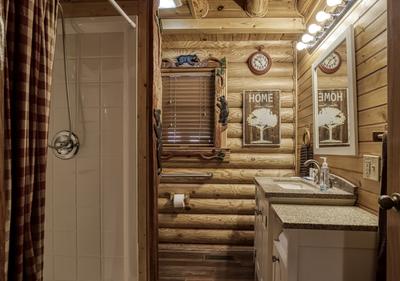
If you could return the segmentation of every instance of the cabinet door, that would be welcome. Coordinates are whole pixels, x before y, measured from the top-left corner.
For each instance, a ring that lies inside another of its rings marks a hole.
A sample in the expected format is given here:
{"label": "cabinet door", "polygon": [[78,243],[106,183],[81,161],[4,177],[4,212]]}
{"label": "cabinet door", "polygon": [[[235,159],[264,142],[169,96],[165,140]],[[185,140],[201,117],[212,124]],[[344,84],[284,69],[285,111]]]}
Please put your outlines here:
{"label": "cabinet door", "polygon": [[261,217],[260,221],[261,225],[260,227],[262,230],[262,246],[263,250],[262,255],[262,269],[263,273],[262,274],[264,278],[265,281],[271,281],[271,265],[272,261],[271,258],[271,254],[272,250],[269,244],[269,230],[268,226],[269,220],[269,201],[265,199],[261,203],[262,214]]}
{"label": "cabinet door", "polygon": [[263,246],[262,237],[263,239],[262,230],[262,222],[261,207],[261,203],[262,201],[260,197],[260,193],[258,192],[257,191],[256,198],[255,219],[255,239],[254,243],[255,253],[255,269],[257,277],[259,281],[263,280],[262,271],[262,263],[263,249],[262,244]]}
{"label": "cabinet door", "polygon": [[274,246],[273,251],[273,253],[274,261],[272,265],[272,280],[275,281],[287,281],[287,270],[283,263],[281,263],[281,258],[279,255],[278,251],[277,251]]}

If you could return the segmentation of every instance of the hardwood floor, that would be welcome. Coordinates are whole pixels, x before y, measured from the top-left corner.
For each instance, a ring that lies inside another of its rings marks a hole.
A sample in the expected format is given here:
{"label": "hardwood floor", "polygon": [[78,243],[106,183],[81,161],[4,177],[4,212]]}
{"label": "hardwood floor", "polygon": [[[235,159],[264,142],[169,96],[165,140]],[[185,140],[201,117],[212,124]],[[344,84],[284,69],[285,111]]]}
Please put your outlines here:
{"label": "hardwood floor", "polygon": [[253,247],[241,246],[211,245],[189,244],[159,244],[159,265],[160,281],[216,281],[254,281],[254,274]]}

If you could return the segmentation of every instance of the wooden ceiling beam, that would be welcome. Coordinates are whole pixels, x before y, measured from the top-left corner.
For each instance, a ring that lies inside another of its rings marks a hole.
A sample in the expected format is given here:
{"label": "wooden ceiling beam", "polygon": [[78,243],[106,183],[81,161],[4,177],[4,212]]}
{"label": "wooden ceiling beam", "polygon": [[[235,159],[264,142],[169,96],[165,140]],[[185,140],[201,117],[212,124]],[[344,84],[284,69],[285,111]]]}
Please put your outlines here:
{"label": "wooden ceiling beam", "polygon": [[[246,10],[246,0],[208,0],[209,7],[209,11],[206,16],[206,18],[248,18],[249,16]],[[281,2],[274,0],[276,1],[270,1],[268,7],[268,11],[266,17],[270,18],[283,17],[298,17],[302,16],[297,10],[293,0],[282,0]],[[175,9],[164,9],[159,11],[160,17],[163,18],[193,18],[193,17],[190,11],[189,3],[184,1],[182,6]]]}
{"label": "wooden ceiling beam", "polygon": [[303,18],[297,18],[214,18],[192,19],[162,19],[161,23],[163,34],[174,34],[197,33],[215,34],[238,33],[268,33],[273,34],[277,33],[296,34],[302,33],[306,30]]}
{"label": "wooden ceiling beam", "polygon": [[209,0],[188,0],[188,5],[193,18],[202,18],[206,17],[209,11],[210,7],[208,1]]}

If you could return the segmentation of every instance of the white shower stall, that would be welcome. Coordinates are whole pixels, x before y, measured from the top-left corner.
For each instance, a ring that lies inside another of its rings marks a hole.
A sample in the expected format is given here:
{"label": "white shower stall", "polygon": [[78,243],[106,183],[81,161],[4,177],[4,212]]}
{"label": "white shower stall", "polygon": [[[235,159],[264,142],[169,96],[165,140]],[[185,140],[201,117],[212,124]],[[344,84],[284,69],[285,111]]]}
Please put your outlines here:
{"label": "white shower stall", "polygon": [[[137,280],[138,251],[137,246],[137,170],[136,159],[137,135],[136,105],[137,37],[136,30],[121,17],[97,17],[66,19],[66,53],[72,130],[79,140],[79,152],[70,160],[59,159],[50,148],[48,153],[45,228],[44,281],[132,281]],[[53,76],[51,106],[49,144],[58,131],[68,130],[68,108],[66,96],[64,72],[61,23],[59,23]]]}

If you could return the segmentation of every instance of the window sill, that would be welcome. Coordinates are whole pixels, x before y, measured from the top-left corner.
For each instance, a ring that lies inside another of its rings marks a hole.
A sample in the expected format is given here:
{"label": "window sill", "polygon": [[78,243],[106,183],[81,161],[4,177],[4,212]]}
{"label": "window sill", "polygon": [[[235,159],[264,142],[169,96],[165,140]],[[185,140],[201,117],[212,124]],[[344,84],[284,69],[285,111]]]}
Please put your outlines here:
{"label": "window sill", "polygon": [[161,159],[165,161],[171,160],[180,162],[180,161],[184,162],[189,160],[193,160],[193,158],[197,159],[201,161],[229,162],[230,154],[230,150],[223,148],[216,148],[212,147],[208,148],[182,148],[168,147],[164,147],[163,150]]}

